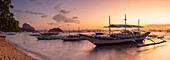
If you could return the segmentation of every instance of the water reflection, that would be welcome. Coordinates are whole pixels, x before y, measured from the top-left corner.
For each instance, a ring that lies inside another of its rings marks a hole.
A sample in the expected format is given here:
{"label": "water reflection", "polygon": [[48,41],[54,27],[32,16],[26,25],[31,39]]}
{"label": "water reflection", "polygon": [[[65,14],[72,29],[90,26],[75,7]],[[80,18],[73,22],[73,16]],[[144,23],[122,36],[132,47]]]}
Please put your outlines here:
{"label": "water reflection", "polygon": [[[89,56],[89,60],[146,60],[144,59],[149,60],[155,60],[162,59],[162,57],[157,57],[155,58],[153,57],[158,55],[155,55],[155,53],[156,52],[158,52],[158,51],[161,52],[157,54],[160,55],[158,54],[164,53],[162,54],[167,53],[162,51],[161,51],[166,45],[167,44],[162,44],[154,45],[143,47],[137,48],[137,46],[136,48],[137,44],[133,43],[129,44],[116,45],[110,46],[97,46],[90,51],[89,54],[90,52]],[[148,43],[148,41],[145,41],[144,44]],[[170,58],[166,58],[164,59],[168,59]],[[157,51],[155,50],[159,50]],[[154,52],[153,51],[154,51],[156,51]],[[145,57],[146,56],[148,57]]]}
{"label": "water reflection", "polygon": [[90,58],[90,60],[131,60],[135,59],[135,56],[139,53],[133,52],[135,51],[139,48],[136,48],[137,44],[121,44],[123,45],[119,45],[107,46],[97,46],[92,50],[91,51],[89,56]]}
{"label": "water reflection", "polygon": [[[168,53],[170,48],[170,42],[169,44],[170,37],[166,36],[165,37],[164,39],[167,40],[167,43],[160,44],[137,48],[137,44],[134,43],[130,44],[115,45],[109,46],[96,46],[92,44],[92,43],[87,40],[76,41],[72,41],[54,40],[38,40],[34,37],[28,35],[28,33],[20,33],[22,34],[18,34],[11,36],[7,36],[7,40],[13,43],[14,43],[21,48],[26,50],[30,52],[32,53],[30,54],[36,54],[37,56],[49,58],[47,59],[42,58],[41,60],[170,60],[170,54]],[[154,43],[146,39],[146,41],[144,41],[144,44],[150,43]],[[155,38],[151,38],[156,42],[162,41],[160,40]]]}

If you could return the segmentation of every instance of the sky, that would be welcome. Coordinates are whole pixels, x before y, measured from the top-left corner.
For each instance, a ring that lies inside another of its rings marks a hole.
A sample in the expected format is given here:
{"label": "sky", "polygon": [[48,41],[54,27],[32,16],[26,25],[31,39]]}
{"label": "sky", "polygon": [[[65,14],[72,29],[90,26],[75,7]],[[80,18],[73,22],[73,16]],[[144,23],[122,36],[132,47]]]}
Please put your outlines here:
{"label": "sky", "polygon": [[[82,29],[106,29],[102,27],[108,25],[109,17],[110,15],[111,17],[111,23],[114,24],[124,24],[124,18],[126,13],[127,19],[127,24],[136,25],[138,24],[138,19],[140,19],[140,25],[145,25],[149,26],[151,25],[155,26],[155,24],[159,24],[169,25],[170,23],[170,0],[12,0],[12,4],[14,7],[15,8],[10,10],[14,13],[14,18],[20,22],[20,27],[22,27],[23,23],[27,23],[34,27],[34,28],[38,30],[43,29],[47,29],[56,28],[58,27],[62,29],[66,30],[69,28],[75,30],[79,27]],[[166,27],[169,28],[170,28],[170,27]]]}

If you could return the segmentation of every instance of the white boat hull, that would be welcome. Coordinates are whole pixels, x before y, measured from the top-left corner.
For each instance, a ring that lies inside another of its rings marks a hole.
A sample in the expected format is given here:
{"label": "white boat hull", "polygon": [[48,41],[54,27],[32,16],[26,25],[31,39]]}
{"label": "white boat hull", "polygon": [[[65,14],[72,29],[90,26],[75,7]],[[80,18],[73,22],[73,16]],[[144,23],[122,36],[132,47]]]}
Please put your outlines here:
{"label": "white boat hull", "polygon": [[100,37],[97,37],[93,36],[95,37],[91,36],[80,34],[80,36],[88,40],[94,44],[97,45],[108,45],[117,44],[126,43],[133,42],[137,43],[137,42],[141,43],[145,38],[147,36],[151,33],[149,32],[147,32],[144,34],[136,36],[134,35],[130,37],[127,36],[118,38],[112,38],[102,37],[104,38]]}
{"label": "white boat hull", "polygon": [[[103,39],[91,37],[85,36],[81,36],[84,38],[88,40],[94,44],[97,45],[110,45],[119,44],[126,43],[135,42],[131,39]],[[139,41],[140,42],[144,40],[145,38],[146,37],[143,37],[139,38],[134,38],[135,41]]]}

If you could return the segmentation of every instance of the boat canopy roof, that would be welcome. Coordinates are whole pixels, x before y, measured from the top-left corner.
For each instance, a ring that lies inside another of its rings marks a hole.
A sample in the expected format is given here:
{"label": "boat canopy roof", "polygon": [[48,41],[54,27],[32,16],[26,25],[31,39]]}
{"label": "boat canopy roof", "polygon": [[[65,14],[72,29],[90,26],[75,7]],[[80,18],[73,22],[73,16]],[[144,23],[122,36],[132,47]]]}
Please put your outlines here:
{"label": "boat canopy roof", "polygon": [[125,25],[117,24],[113,24],[109,26],[104,26],[104,28],[112,27],[117,28],[125,27],[130,28],[136,28],[134,27],[139,28],[137,27],[142,28],[144,28],[142,26],[132,25]]}

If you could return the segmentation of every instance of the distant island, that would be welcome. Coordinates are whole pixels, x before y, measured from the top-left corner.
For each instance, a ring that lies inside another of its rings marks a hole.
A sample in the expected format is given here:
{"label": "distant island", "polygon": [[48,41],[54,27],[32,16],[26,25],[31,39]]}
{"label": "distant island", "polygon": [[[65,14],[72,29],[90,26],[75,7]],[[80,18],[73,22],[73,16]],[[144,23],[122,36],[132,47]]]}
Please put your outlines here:
{"label": "distant island", "polygon": [[48,31],[49,32],[62,32],[64,31],[59,28],[53,28]]}
{"label": "distant island", "polygon": [[34,32],[35,31],[34,27],[33,27],[27,23],[24,23],[22,27],[21,29],[20,27],[20,31],[23,32]]}
{"label": "distant island", "polygon": [[[21,29],[20,27],[20,32],[37,32],[39,31],[35,30],[35,28],[29,24],[28,23],[24,23],[22,27]],[[63,30],[59,28],[53,28],[49,30],[47,31],[49,32],[63,32]]]}

